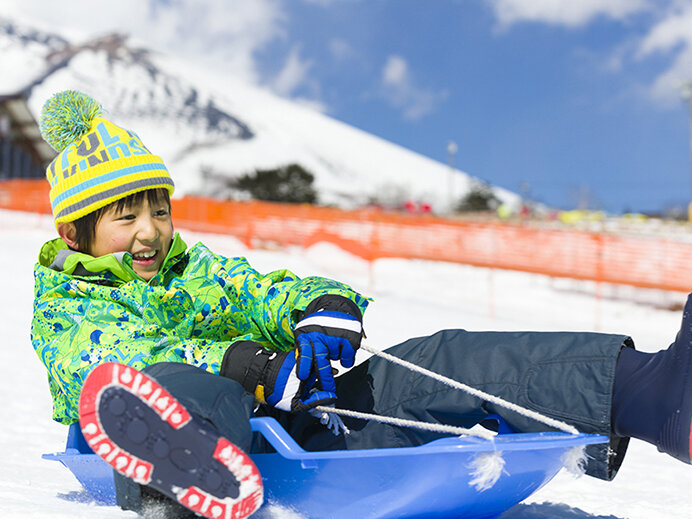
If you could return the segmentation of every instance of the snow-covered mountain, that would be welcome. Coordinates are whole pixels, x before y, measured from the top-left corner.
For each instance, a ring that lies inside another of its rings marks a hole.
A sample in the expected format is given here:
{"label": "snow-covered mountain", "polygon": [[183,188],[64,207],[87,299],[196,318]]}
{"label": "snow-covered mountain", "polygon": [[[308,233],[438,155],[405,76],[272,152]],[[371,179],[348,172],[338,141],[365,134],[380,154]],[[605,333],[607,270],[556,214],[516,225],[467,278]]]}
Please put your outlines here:
{"label": "snow-covered mountain", "polygon": [[[297,163],[314,175],[320,203],[352,207],[376,200],[386,204],[411,199],[431,204],[434,210],[444,211],[452,200],[458,200],[474,185],[475,179],[465,173],[420,155],[333,119],[308,107],[281,98],[257,87],[240,83],[217,73],[130,44],[126,35],[112,34],[80,42],[0,18],[0,95],[25,91],[31,109],[37,117],[44,101],[57,91],[72,89],[83,91],[101,102],[109,118],[121,126],[136,131],[151,150],[164,158],[176,182],[177,195],[190,193],[211,194],[219,186],[211,180]],[[505,202],[515,204],[519,197],[503,189],[493,188],[495,195]]]}

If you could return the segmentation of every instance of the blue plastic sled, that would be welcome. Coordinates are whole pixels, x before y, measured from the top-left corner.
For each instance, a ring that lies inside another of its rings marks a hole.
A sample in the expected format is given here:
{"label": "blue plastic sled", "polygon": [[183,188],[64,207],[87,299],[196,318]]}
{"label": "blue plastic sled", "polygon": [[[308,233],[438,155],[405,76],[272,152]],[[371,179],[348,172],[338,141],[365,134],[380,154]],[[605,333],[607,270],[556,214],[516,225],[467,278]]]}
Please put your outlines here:
{"label": "blue plastic sled", "polygon": [[[287,507],[310,519],[393,519],[418,518],[493,519],[520,502],[551,480],[563,466],[561,459],[566,451],[575,446],[608,442],[606,437],[597,435],[557,433],[518,433],[498,434],[493,442],[472,437],[453,437],[440,439],[421,446],[401,448],[308,452],[302,449],[273,418],[251,418],[252,429],[262,434],[275,449],[277,453],[252,455],[265,484],[265,501]],[[43,455],[44,459],[57,460],[65,465],[95,500],[103,504],[115,505],[115,493],[112,468],[91,451],[77,424],[70,426],[65,452]],[[484,491],[477,491],[470,483],[472,476],[469,466],[476,454],[500,450],[506,463],[501,477],[492,487]]]}

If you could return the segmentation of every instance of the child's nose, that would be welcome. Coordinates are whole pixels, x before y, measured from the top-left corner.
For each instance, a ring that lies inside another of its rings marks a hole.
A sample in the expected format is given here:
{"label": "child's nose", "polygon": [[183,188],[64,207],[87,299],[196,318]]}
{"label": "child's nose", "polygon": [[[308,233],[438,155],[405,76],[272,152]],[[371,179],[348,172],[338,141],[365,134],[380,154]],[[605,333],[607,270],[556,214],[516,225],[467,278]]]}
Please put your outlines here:
{"label": "child's nose", "polygon": [[152,241],[156,240],[159,236],[159,232],[155,222],[152,217],[148,216],[142,216],[140,222],[138,234],[138,238],[142,241]]}

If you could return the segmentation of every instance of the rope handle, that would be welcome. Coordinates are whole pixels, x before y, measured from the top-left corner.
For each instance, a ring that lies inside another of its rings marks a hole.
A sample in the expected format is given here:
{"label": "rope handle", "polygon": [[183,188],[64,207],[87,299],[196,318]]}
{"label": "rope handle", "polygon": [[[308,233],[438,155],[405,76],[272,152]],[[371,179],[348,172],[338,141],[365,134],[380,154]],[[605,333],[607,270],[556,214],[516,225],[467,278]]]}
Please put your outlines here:
{"label": "rope handle", "polygon": [[367,420],[371,420],[398,426],[414,428],[449,434],[474,436],[489,440],[494,439],[494,435],[491,431],[477,430],[473,430],[455,426],[428,422],[402,419],[394,417],[367,413],[359,412],[327,406],[316,406],[314,409],[327,414],[332,413],[345,416]]}
{"label": "rope handle", "polygon": [[361,344],[360,349],[368,352],[413,371],[437,380],[442,383],[449,386],[463,391],[484,400],[505,408],[559,430],[572,434],[579,434],[579,432],[575,427],[563,422],[549,417],[537,412],[530,410],[496,396],[471,387],[467,385],[399,358],[383,351],[378,350],[365,344]]}

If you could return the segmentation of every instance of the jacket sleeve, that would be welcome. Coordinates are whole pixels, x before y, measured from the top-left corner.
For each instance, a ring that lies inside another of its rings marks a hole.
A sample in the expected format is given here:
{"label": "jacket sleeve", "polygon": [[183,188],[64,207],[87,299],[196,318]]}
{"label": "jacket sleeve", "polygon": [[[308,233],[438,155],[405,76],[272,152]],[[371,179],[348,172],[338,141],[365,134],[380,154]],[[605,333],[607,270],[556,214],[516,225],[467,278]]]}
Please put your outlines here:
{"label": "jacket sleeve", "polygon": [[196,338],[181,338],[133,316],[112,302],[87,300],[83,298],[65,297],[40,298],[35,304],[31,330],[31,336],[33,347],[48,371],[50,389],[54,400],[54,420],[71,422],[78,418],[78,402],[83,382],[94,367],[102,362],[120,362],[140,370],[148,365],[160,362],[184,362],[218,374],[221,360],[228,347],[242,337],[227,341],[218,341]]}
{"label": "jacket sleeve", "polygon": [[262,275],[250,266],[245,258],[220,258],[223,266],[216,274],[227,288],[230,297],[243,313],[249,316],[275,349],[286,351],[294,347],[293,328],[310,302],[322,295],[328,294],[341,295],[353,301],[363,313],[370,301],[345,284],[326,278],[313,276],[301,279],[290,271],[285,269]]}

